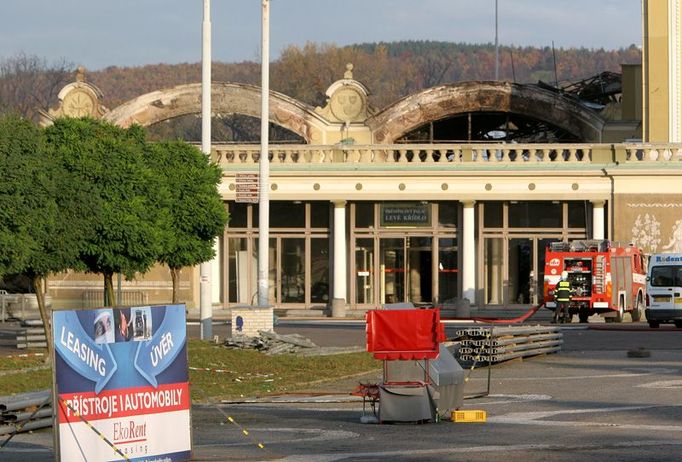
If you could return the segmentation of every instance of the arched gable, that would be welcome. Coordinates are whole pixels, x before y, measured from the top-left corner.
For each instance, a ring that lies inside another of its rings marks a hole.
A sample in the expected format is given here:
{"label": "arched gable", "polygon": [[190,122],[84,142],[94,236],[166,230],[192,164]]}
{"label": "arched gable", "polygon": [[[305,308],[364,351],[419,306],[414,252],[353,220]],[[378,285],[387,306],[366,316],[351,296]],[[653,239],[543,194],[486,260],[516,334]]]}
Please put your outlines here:
{"label": "arched gable", "polygon": [[[115,124],[126,127],[136,123],[143,126],[148,126],[169,119],[189,114],[201,114],[201,84],[187,84],[164,90],[147,93],[125,103],[107,113],[104,119]],[[280,93],[270,91],[270,121],[299,135],[308,143],[318,143],[322,141],[322,134],[327,123],[314,111],[312,107]],[[261,88],[251,85],[231,83],[212,83],[212,113],[217,114],[239,114],[261,118]]]}
{"label": "arched gable", "polygon": [[373,132],[374,142],[381,144],[392,143],[405,134],[429,122],[469,112],[506,112],[519,114],[541,120],[560,128],[586,142],[599,142],[605,121],[597,113],[575,101],[553,92],[530,85],[523,85],[506,82],[466,82],[434,87],[406,97],[389,106],[367,119],[366,123]]}

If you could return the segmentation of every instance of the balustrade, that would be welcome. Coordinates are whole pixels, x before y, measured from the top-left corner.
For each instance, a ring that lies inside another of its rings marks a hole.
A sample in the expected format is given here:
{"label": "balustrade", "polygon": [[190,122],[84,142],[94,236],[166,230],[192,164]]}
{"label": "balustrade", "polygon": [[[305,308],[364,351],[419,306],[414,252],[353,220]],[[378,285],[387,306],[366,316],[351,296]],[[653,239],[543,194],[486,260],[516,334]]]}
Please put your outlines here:
{"label": "balustrade", "polygon": [[[682,143],[671,144],[496,144],[408,144],[386,145],[270,145],[270,163],[288,165],[315,164],[387,164],[460,165],[472,163],[478,165],[503,164],[517,165],[530,164],[577,164],[642,163],[669,163],[682,161]],[[214,159],[220,165],[240,164],[244,165],[257,164],[260,158],[260,147],[256,145],[223,145],[214,145],[213,153]]]}

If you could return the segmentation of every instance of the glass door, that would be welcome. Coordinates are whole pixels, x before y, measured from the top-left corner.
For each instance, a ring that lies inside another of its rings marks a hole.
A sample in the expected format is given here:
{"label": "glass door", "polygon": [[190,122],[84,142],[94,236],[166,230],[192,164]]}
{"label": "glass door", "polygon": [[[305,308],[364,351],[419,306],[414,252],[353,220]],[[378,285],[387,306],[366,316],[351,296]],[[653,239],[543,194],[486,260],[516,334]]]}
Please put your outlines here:
{"label": "glass door", "polygon": [[432,237],[406,237],[407,251],[407,284],[408,290],[407,299],[416,305],[424,303],[431,303],[433,299],[432,274],[433,254]]}
{"label": "glass door", "polygon": [[380,240],[380,300],[381,304],[397,303],[405,301],[405,238],[386,238]]}
{"label": "glass door", "polygon": [[280,291],[281,295],[281,303],[305,303],[305,239],[301,238],[281,238],[281,287]]}
{"label": "glass door", "polygon": [[375,275],[374,266],[374,239],[370,238],[357,238],[355,245],[355,278],[356,282],[355,291],[355,304],[373,304],[375,299],[374,296],[375,283],[374,279]]}
{"label": "glass door", "polygon": [[532,286],[531,282],[535,280],[534,269],[534,240],[531,238],[511,238],[508,242],[508,304],[531,304],[531,298]]}
{"label": "glass door", "polygon": [[438,297],[433,302],[442,303],[457,298],[459,293],[458,286],[458,252],[456,238],[447,238],[441,237],[438,241],[438,260],[437,264],[438,278]]}

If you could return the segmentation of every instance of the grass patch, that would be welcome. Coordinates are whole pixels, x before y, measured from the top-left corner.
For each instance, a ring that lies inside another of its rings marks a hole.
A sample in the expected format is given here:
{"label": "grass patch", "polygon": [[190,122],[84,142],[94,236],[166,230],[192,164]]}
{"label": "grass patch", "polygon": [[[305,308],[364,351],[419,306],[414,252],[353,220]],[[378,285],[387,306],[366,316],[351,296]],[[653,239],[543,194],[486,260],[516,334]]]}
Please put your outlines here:
{"label": "grass patch", "polygon": [[256,351],[228,349],[221,346],[197,340],[189,340],[189,359],[190,367],[217,369],[226,370],[230,372],[216,372],[196,370],[190,370],[190,378],[193,398],[198,400],[264,396],[274,394],[306,390],[323,380],[334,380],[378,369],[381,365],[368,353],[353,353],[323,356],[304,357],[291,354],[269,356]]}
{"label": "grass patch", "polygon": [[4,357],[0,356],[0,372],[19,370],[29,368],[42,366],[45,362],[45,354],[38,355],[32,354],[24,356],[18,355],[13,355]]}
{"label": "grass patch", "polygon": [[[366,372],[378,370],[381,364],[368,353],[355,353],[307,357],[290,354],[268,356],[258,351],[230,349],[209,342],[190,339],[188,343],[189,372],[193,401],[199,401],[264,396],[274,394],[307,390],[314,385],[319,385],[320,381],[332,381]],[[0,395],[7,395],[51,388],[52,374],[50,369],[39,368],[44,364],[42,357],[12,358],[0,356]],[[207,368],[213,370],[220,369],[228,372],[218,372],[202,370]]]}

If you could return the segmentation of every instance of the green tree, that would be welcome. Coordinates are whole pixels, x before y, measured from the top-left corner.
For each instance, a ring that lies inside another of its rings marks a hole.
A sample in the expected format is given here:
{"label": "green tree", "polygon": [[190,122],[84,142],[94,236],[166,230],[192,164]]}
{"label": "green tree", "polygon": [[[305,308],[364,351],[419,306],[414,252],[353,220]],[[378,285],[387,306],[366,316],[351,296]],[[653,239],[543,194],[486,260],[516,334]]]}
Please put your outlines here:
{"label": "green tree", "polygon": [[217,188],[221,180],[221,169],[196,147],[181,141],[153,143],[148,145],[146,159],[151,168],[159,174],[170,193],[168,230],[166,234],[165,247],[159,256],[159,262],[167,265],[170,269],[173,286],[172,303],[178,303],[179,276],[181,268],[195,265],[208,261],[214,257],[213,241],[222,234],[228,218],[222,199]]}
{"label": "green tree", "polygon": [[89,229],[81,224],[86,216],[80,213],[81,207],[87,206],[88,198],[78,194],[61,170],[61,165],[54,152],[47,149],[41,130],[28,121],[17,117],[0,118],[0,150],[2,154],[0,173],[4,179],[0,186],[0,273],[21,273],[30,279],[37,299],[39,311],[44,325],[48,348],[52,348],[51,316],[47,309],[43,284],[44,279],[51,274],[79,267],[79,244]]}
{"label": "green tree", "polygon": [[37,174],[36,155],[39,149],[39,129],[26,120],[16,116],[5,116],[0,119],[0,182],[0,275],[10,274],[20,272],[27,260],[28,256],[36,247],[34,239],[25,231],[28,224],[28,214],[32,205],[32,177]]}
{"label": "green tree", "polygon": [[83,236],[79,251],[79,258],[87,271],[103,275],[105,287],[105,305],[111,306],[114,300],[113,275],[120,272],[130,280],[138,273],[144,273],[155,263],[164,245],[164,235],[163,230],[167,228],[168,208],[164,206],[168,198],[167,190],[158,176],[149,168],[144,159],[146,140],[144,130],[137,126],[124,129],[99,120],[63,118],[58,120],[46,130],[46,138],[50,146],[61,159],[69,180],[78,183],[82,193],[89,195],[88,208],[80,211],[87,216],[88,232]]}

